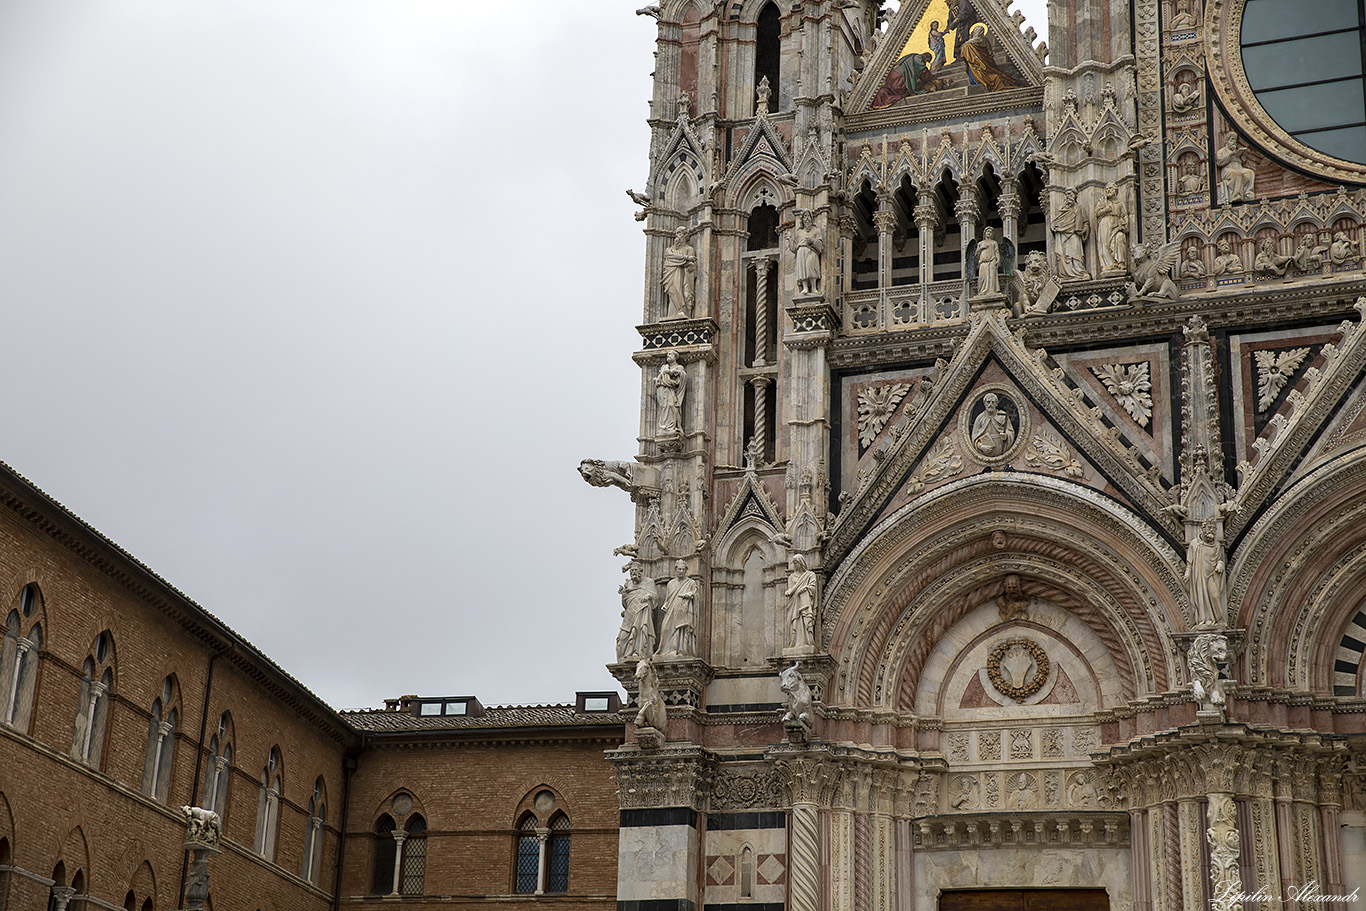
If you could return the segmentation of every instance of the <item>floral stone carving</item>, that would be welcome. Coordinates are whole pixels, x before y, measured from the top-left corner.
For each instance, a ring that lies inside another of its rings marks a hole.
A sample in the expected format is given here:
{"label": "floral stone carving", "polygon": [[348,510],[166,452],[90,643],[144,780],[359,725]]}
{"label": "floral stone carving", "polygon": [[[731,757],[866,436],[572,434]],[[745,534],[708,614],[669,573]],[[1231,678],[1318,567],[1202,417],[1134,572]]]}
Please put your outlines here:
{"label": "floral stone carving", "polygon": [[1091,368],[1093,374],[1103,383],[1110,394],[1141,427],[1148,428],[1151,419],[1153,403],[1151,393],[1152,389],[1149,364],[1145,362],[1128,364],[1115,364]]}
{"label": "floral stone carving", "polygon": [[999,642],[990,652],[987,663],[988,678],[998,691],[1019,703],[1039,692],[1047,681],[1052,666],[1043,647],[1032,640],[1024,638],[1013,638]]}
{"label": "floral stone carving", "polygon": [[1254,352],[1258,375],[1258,413],[1265,412],[1273,403],[1289,379],[1309,355],[1310,347],[1300,347],[1277,352],[1267,351],[1258,351]]}
{"label": "floral stone carving", "polygon": [[898,406],[910,389],[910,383],[896,383],[866,389],[859,393],[857,401],[859,442],[861,448],[865,448],[872,443],[888,422]]}

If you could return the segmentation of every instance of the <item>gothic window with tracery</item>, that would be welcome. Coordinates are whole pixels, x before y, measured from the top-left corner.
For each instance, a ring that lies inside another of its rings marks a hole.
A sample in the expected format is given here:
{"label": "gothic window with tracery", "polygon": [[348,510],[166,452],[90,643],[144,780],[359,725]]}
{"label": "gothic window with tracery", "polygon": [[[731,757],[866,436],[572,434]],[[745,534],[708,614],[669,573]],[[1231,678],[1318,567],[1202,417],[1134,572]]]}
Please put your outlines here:
{"label": "gothic window with tracery", "polygon": [[170,774],[174,751],[175,735],[179,718],[179,689],[174,677],[169,675],[163,682],[160,694],[151,706],[142,787],[142,794],[164,801],[169,788]]}
{"label": "gothic window with tracery", "polygon": [[30,583],[22,589],[18,606],[9,612],[6,622],[3,646],[0,650],[0,722],[24,732],[28,731],[36,685],[38,662],[42,644],[41,618],[39,614],[40,597],[37,585]]}
{"label": "gothic window with tracery", "polygon": [[114,648],[112,636],[107,630],[99,634],[83,664],[77,715],[74,726],[72,752],[74,758],[96,769],[100,768],[110,702],[114,681]]}
{"label": "gothic window with tracery", "polygon": [[279,818],[282,787],[282,762],[279,746],[274,746],[270,751],[265,765],[262,771],[254,849],[257,854],[270,861],[274,860]]}
{"label": "gothic window with tracery", "polygon": [[301,878],[312,883],[317,883],[321,863],[323,828],[326,817],[326,790],[323,778],[319,777],[315,784],[315,789],[308,803],[304,839]]}
{"label": "gothic window with tracery", "polygon": [[224,712],[220,717],[216,731],[211,737],[208,746],[207,768],[202,806],[218,813],[221,819],[225,819],[225,815],[233,753],[233,725],[230,713]]}

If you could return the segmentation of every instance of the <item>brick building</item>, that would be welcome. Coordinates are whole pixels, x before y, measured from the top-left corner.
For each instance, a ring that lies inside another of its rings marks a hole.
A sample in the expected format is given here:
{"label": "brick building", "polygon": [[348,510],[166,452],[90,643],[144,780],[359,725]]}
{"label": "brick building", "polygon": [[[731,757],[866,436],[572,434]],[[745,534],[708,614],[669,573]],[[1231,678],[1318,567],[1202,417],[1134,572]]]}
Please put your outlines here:
{"label": "brick building", "polygon": [[411,905],[493,902],[513,909],[537,893],[576,908],[611,907],[617,879],[615,785],[602,751],[622,742],[623,726],[616,694],[581,694],[569,705],[483,708],[476,698],[393,700],[382,710],[339,714],[213,616],[10,469],[0,468],[0,598],[7,621],[0,668],[0,905],[4,911],[93,911],[100,908],[157,911],[180,907],[186,879],[182,805],[200,805],[222,814],[221,854],[212,859],[210,906],[221,911],[307,911],[368,906],[395,892]]}

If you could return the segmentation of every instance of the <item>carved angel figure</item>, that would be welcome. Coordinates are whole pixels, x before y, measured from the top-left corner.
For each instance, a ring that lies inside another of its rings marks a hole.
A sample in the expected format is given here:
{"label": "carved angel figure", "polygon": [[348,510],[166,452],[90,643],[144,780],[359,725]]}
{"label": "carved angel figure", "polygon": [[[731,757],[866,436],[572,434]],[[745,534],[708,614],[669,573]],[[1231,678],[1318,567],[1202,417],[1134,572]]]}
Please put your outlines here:
{"label": "carved angel figure", "polygon": [[1127,289],[1132,297],[1156,299],[1175,300],[1179,298],[1179,289],[1171,277],[1171,272],[1180,255],[1180,243],[1175,241],[1161,246],[1156,243],[1134,245],[1133,250],[1133,271],[1135,282],[1128,285]]}
{"label": "carved angel figure", "polygon": [[810,730],[812,723],[812,696],[809,688],[799,671],[798,665],[794,664],[780,672],[779,678],[780,688],[787,698],[786,710],[782,720],[784,724],[799,724]]}
{"label": "carved angel figure", "polygon": [[634,675],[638,685],[638,700],[639,710],[634,720],[635,725],[639,728],[652,728],[662,732],[667,727],[667,713],[659,685],[658,675],[650,659],[646,658],[638,662]]}

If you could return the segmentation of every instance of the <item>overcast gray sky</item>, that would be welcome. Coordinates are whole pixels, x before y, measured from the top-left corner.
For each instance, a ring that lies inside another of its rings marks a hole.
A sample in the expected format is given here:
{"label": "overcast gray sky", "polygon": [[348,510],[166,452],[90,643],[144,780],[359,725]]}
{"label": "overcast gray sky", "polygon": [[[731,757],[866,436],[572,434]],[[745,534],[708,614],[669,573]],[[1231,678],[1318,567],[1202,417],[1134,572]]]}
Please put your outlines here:
{"label": "overcast gray sky", "polygon": [[[4,342],[0,457],[242,634],[336,708],[375,705],[397,694],[477,695],[487,704],[572,701],[574,691],[615,687],[602,665],[613,658],[621,561],[610,550],[631,537],[633,511],[624,493],[587,487],[574,471],[580,457],[629,458],[636,449],[639,372],[631,360],[641,308],[643,239],[623,189],[645,184],[654,21],[631,13],[645,0],[196,0],[5,0],[0,5],[0,301]],[[1042,35],[1042,10],[1026,13]]]}

